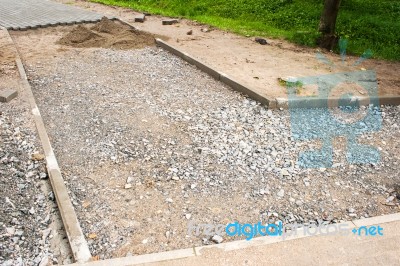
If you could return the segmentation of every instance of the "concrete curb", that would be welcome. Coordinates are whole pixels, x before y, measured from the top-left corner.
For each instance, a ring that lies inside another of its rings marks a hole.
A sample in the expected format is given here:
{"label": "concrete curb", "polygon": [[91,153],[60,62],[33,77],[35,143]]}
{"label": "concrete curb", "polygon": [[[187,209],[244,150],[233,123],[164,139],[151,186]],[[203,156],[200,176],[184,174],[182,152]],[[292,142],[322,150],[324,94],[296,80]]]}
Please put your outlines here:
{"label": "concrete curb", "polygon": [[82,231],[69,196],[68,191],[64,183],[58,163],[54,153],[42,118],[39,110],[36,104],[34,96],[27,78],[25,70],[14,42],[7,29],[4,29],[10,41],[14,45],[16,52],[16,62],[21,80],[20,85],[26,93],[29,101],[39,137],[41,141],[46,158],[46,165],[49,177],[57,202],[58,207],[71,248],[75,261],[81,263],[89,261],[92,257],[89,248]]}
{"label": "concrete curb", "polygon": [[[218,71],[197,59],[184,52],[181,51],[177,48],[160,39],[156,39],[156,43],[162,48],[190,63],[209,75],[231,87],[234,90],[244,94],[256,101],[257,101],[271,109],[276,109],[281,108],[285,109],[292,108],[321,108],[329,106],[330,107],[337,105],[340,98],[335,97],[329,98],[308,97],[292,99],[284,98],[273,98],[259,93],[255,90],[244,85],[236,81],[224,73]],[[380,105],[400,105],[400,96],[392,95],[389,95],[376,98],[363,97],[359,97],[359,105],[369,105],[370,102],[379,102]]]}
{"label": "concrete curb", "polygon": [[176,250],[165,252],[158,253],[148,254],[137,256],[132,256],[120,258],[110,259],[101,261],[97,261],[89,262],[81,264],[77,263],[73,264],[70,264],[70,266],[78,266],[76,265],[85,266],[107,266],[111,265],[116,266],[121,266],[136,265],[148,263],[155,263],[165,261],[182,259],[190,257],[196,257],[195,248],[184,249]]}
{"label": "concrete curb", "polygon": [[[314,235],[308,235],[304,233],[304,229],[298,229],[294,234],[287,237],[288,238],[266,236],[254,238],[250,241],[245,240],[241,240],[199,247],[195,247],[192,249],[184,249],[165,252],[120,258],[89,262],[81,264],[76,263],[70,265],[73,266],[77,265],[86,266],[108,266],[106,265],[121,266],[134,265],[159,262],[171,260],[177,260],[191,257],[202,256],[203,252],[212,249],[217,249],[223,252],[267,245],[288,241],[305,238],[324,235],[323,233],[319,232]],[[359,228],[359,227],[364,226],[381,225],[385,223],[400,222],[400,213],[393,214],[362,219],[340,223],[342,225],[348,225],[347,229]]]}

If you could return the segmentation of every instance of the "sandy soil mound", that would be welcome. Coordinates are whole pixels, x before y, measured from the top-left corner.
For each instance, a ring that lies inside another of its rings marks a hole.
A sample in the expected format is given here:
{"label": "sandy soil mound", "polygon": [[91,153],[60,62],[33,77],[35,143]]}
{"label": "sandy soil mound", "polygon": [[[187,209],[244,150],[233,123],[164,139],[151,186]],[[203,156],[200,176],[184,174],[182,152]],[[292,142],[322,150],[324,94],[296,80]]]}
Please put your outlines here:
{"label": "sandy soil mound", "polygon": [[118,24],[112,21],[105,17],[103,17],[100,22],[94,25],[91,29],[97,32],[102,33],[107,33],[112,34],[121,33],[122,31],[126,31],[127,27],[130,28],[126,25]]}
{"label": "sandy soil mound", "polygon": [[78,47],[96,47],[100,43],[104,43],[105,39],[101,36],[93,32],[81,25],[80,25],[76,27],[71,31],[63,36],[58,42],[60,44],[73,46]]}
{"label": "sandy soil mound", "polygon": [[148,33],[139,31],[130,27],[130,26],[115,22],[103,17],[102,20],[92,27],[90,29],[84,26],[80,25],[76,27],[71,31],[65,34],[57,43],[63,45],[81,48],[97,47],[123,49],[139,49],[148,46],[154,45],[155,41],[154,36]]}

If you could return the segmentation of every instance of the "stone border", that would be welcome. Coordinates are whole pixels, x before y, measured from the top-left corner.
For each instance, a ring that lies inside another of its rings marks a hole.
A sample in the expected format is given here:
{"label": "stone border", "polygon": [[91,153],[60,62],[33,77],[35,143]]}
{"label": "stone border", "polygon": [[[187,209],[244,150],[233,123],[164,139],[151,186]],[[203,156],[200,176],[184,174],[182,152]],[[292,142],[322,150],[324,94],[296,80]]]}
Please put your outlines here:
{"label": "stone border", "polygon": [[[245,240],[240,240],[219,244],[190,248],[157,253],[134,256],[89,262],[81,264],[76,263],[74,264],[70,264],[70,266],[106,266],[111,265],[115,266],[136,265],[140,264],[161,262],[171,260],[177,260],[191,257],[202,256],[203,252],[210,249],[217,249],[223,252],[267,245],[304,238],[325,235],[320,232],[314,235],[305,235],[303,229],[298,229],[296,233],[284,239],[281,237],[264,236],[255,238],[249,241]],[[400,213],[393,214],[362,219],[340,223],[348,225],[348,229],[358,228],[362,226],[369,226],[393,222],[400,222]]]}
{"label": "stone border", "polygon": [[39,137],[46,157],[46,166],[53,191],[55,195],[59,210],[75,261],[81,263],[90,261],[92,257],[78,220],[73,206],[70,199],[56,158],[53,150],[42,118],[39,110],[36,104],[32,90],[27,78],[25,70],[18,51],[12,38],[7,29],[3,28],[6,32],[6,34],[15,49],[16,62],[20,77],[20,85],[26,93],[29,101]]}
{"label": "stone border", "polygon": [[[255,90],[244,85],[223,73],[216,70],[197,59],[160,39],[156,39],[157,45],[188,62],[214,78],[224,83],[229,86],[234,90],[239,92],[245,94],[252,99],[257,101],[271,109],[276,109],[280,108],[287,109],[289,108],[289,102],[288,98],[273,98],[260,94]],[[307,97],[290,100],[290,108],[319,108],[329,106],[334,106],[339,102],[339,98],[329,98]],[[400,96],[394,95],[388,95],[386,96],[379,96],[378,98],[380,105],[400,105]],[[368,105],[371,99],[368,97],[360,97],[358,98],[360,105]],[[131,24],[125,23],[127,24],[133,27]],[[371,100],[377,100],[376,98]]]}

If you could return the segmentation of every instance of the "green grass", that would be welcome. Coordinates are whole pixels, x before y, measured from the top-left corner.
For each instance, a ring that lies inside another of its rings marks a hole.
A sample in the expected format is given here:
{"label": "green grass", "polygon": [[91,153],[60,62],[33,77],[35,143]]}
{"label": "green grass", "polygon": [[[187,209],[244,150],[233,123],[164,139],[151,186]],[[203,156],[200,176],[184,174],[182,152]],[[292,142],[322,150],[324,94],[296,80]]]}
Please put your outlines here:
{"label": "green grass", "polygon": [[[111,5],[127,7],[134,9],[167,16],[188,18],[240,34],[252,36],[266,36],[272,38],[282,38],[298,44],[309,46],[315,46],[315,40],[319,36],[317,31],[320,17],[323,7],[323,0],[187,0],[93,0],[91,1]],[[337,23],[337,35],[349,39],[348,54],[361,55],[366,49],[372,49],[373,57],[391,60],[400,60],[400,0],[342,0],[341,6]]]}

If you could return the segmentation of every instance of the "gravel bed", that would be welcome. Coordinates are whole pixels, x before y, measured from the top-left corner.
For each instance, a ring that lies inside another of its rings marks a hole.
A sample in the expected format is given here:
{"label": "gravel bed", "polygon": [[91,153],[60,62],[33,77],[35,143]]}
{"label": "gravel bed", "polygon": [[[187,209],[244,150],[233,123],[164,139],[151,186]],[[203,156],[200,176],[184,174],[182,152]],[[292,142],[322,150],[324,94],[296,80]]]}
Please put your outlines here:
{"label": "gravel bed", "polygon": [[[181,60],[157,48],[147,48],[142,50],[118,51],[101,49],[87,50],[73,50],[66,55],[29,65],[28,74],[72,199],[92,253],[102,259],[191,247],[211,243],[208,237],[187,235],[188,222],[217,224],[238,221],[242,223],[273,222],[311,224],[333,223],[390,213],[399,212],[399,174],[400,122],[399,107],[382,107],[383,124],[381,132],[366,134],[360,140],[380,148],[382,159],[378,164],[354,165],[346,164],[344,140],[334,141],[334,168],[304,169],[297,164],[297,156],[301,150],[318,147],[318,142],[296,142],[290,132],[290,112],[283,110],[272,111],[237,93]],[[225,237],[221,241],[237,239]]]}
{"label": "gravel bed", "polygon": [[[22,108],[23,104],[19,99],[7,104],[0,103],[0,265],[38,265],[42,266],[59,262],[61,254],[60,247],[69,243],[60,244],[64,236],[60,223],[56,206],[54,202],[54,197],[49,184],[40,144],[32,123],[32,117],[28,115],[28,109]],[[68,258],[65,262],[72,262]]]}

